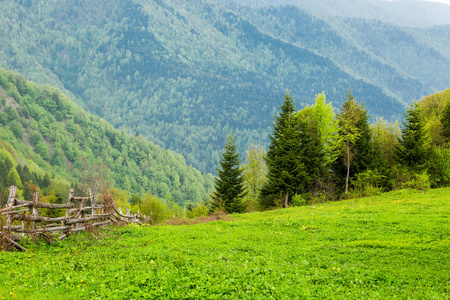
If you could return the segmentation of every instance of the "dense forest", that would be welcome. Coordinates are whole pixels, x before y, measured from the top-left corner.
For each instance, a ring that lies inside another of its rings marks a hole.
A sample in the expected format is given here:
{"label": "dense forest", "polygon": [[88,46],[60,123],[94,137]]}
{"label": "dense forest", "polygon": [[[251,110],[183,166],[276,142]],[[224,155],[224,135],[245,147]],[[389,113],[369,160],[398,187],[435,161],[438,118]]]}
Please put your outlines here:
{"label": "dense forest", "polygon": [[[104,118],[116,128],[125,130],[129,134],[143,136],[157,145],[181,153],[188,164],[204,172],[215,172],[224,138],[231,130],[237,139],[237,147],[242,153],[253,145],[267,146],[272,121],[284,92],[289,89],[299,108],[314,102],[315,94],[324,92],[335,105],[342,104],[347,89],[352,88],[354,96],[364,102],[374,118],[382,116],[389,120],[399,119],[409,101],[448,87],[449,72],[448,28],[407,29],[370,21],[320,18],[294,7],[253,10],[236,7],[225,8],[211,1],[88,1],[80,0],[58,1],[17,1],[0,1],[0,65],[20,73],[28,80],[57,87],[89,112]],[[373,45],[385,45],[379,52]]]}
{"label": "dense forest", "polygon": [[86,193],[85,186],[89,186],[95,192],[99,192],[102,187],[124,191],[121,195],[128,192],[128,197],[147,194],[171,201],[183,206],[206,199],[212,187],[213,175],[205,176],[192,167],[188,167],[183,157],[146,141],[142,135],[131,136],[122,130],[117,130],[104,120],[87,113],[58,90],[47,86],[40,86],[25,80],[22,76],[0,68],[0,196],[4,202],[9,185],[18,185],[21,197],[30,194],[29,184],[38,186],[46,196],[53,193],[57,197],[66,199],[69,187],[78,187],[77,193]]}
{"label": "dense forest", "polygon": [[216,2],[229,5],[242,5],[254,7],[269,7],[290,5],[299,7],[315,15],[323,17],[341,17],[357,19],[377,20],[385,23],[389,23],[404,27],[429,27],[449,24],[450,6],[434,1],[399,0],[393,1],[367,0],[323,0],[319,1],[311,0],[215,0]]}
{"label": "dense forest", "polygon": [[273,124],[273,129],[267,154],[263,151],[249,153],[246,164],[241,166],[240,155],[236,150],[234,138],[229,134],[222,157],[218,177],[215,182],[215,189],[212,199],[212,207],[222,209],[230,212],[277,207],[297,206],[352,197],[372,196],[396,189],[410,188],[421,190],[432,188],[446,187],[450,185],[450,89],[430,96],[412,104],[407,110],[401,127],[398,122],[389,123],[382,119],[369,123],[369,111],[348,92],[345,102],[336,110],[331,104],[326,102],[326,94],[318,94],[314,104],[297,111],[292,97],[287,93]]}

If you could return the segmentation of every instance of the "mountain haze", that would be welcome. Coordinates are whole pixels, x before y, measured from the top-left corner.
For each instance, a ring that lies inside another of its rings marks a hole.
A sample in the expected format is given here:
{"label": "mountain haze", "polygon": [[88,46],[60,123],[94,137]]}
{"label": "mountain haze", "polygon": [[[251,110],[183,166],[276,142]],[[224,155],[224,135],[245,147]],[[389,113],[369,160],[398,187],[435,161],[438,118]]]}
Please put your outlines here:
{"label": "mountain haze", "polygon": [[298,7],[287,7],[252,9],[234,6],[224,7],[212,1],[137,0],[87,1],[82,0],[30,1],[0,1],[0,66],[20,72],[28,79],[58,87],[86,110],[107,119],[113,126],[134,134],[139,133],[157,145],[182,153],[187,163],[205,172],[214,171],[226,135],[231,131],[237,136],[240,152],[253,144],[266,145],[272,121],[285,91],[289,88],[299,108],[313,101],[316,94],[324,91],[328,99],[338,106],[349,88],[360,101],[364,101],[372,117],[382,116],[389,119],[399,119],[407,102],[450,86],[449,50],[445,46],[450,28],[444,26],[430,29],[406,29],[374,21],[317,17]]}
{"label": "mountain haze", "polygon": [[257,7],[282,6],[287,5],[294,5],[306,10],[317,16],[326,16],[378,20],[384,22],[406,27],[429,27],[450,24],[450,5],[441,3],[418,0],[322,0],[318,1],[312,0],[215,0],[216,2],[226,4],[236,4]]}

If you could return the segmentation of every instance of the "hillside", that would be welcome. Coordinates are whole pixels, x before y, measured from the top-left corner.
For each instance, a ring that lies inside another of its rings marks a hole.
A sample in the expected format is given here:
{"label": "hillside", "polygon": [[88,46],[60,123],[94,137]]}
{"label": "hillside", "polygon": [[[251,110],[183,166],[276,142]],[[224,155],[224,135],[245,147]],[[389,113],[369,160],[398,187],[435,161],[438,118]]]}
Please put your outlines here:
{"label": "hillside", "polygon": [[[51,188],[56,192],[65,188],[58,188],[58,185],[73,186],[87,184],[91,186],[103,184],[109,187],[125,190],[131,195],[149,192],[162,198],[169,198],[181,205],[202,200],[208,196],[212,187],[212,175],[204,176],[197,170],[187,166],[183,157],[170,151],[162,149],[147,141],[141,136],[130,136],[125,132],[114,129],[109,123],[98,117],[87,113],[58,90],[47,86],[41,86],[25,81],[20,75],[0,69],[0,170],[2,174],[0,182],[1,192],[10,185],[17,185],[24,191],[28,180],[44,189],[51,184],[47,179],[46,185],[40,184],[46,174],[50,174],[54,182]],[[11,169],[17,169],[20,184],[13,182],[9,175]],[[37,180],[21,173],[25,167],[42,179]]]}
{"label": "hillside", "polygon": [[[28,79],[58,87],[89,112],[104,118],[116,128],[123,129],[130,134],[139,133],[157,145],[181,153],[188,163],[204,172],[214,172],[226,136],[231,130],[238,139],[239,150],[243,152],[253,144],[266,145],[273,117],[287,88],[300,107],[313,102],[316,94],[323,91],[336,107],[343,101],[346,91],[351,88],[355,97],[365,102],[373,117],[383,116],[388,119],[399,119],[409,101],[448,87],[449,57],[445,45],[445,38],[448,28],[430,29],[431,33],[361,21],[354,26],[347,20],[321,20],[303,11],[290,9],[245,11],[239,8],[225,8],[207,0],[187,1],[82,1],[76,0],[46,2],[48,1],[0,1],[0,66],[19,72]],[[406,35],[406,44],[401,40],[391,46],[390,41]],[[373,46],[378,44],[387,45],[379,54]],[[391,31],[391,39],[385,40],[382,36]],[[364,41],[366,36],[374,36],[374,40]],[[411,34],[415,42],[409,43]],[[411,67],[409,61],[418,62]],[[375,36],[371,30],[381,34]]]}
{"label": "hillside", "polygon": [[[372,197],[257,213],[230,216],[233,220],[186,226],[157,226],[145,227],[129,226],[103,232],[99,243],[91,234],[72,236],[64,241],[50,246],[42,245],[27,253],[2,253],[0,260],[0,295],[16,297],[20,299],[88,299],[105,298],[164,299],[168,298],[249,299],[328,299],[446,299],[449,293],[450,269],[450,229],[448,189],[426,191],[400,190]],[[26,248],[34,248],[32,243]]]}
{"label": "hillside", "polygon": [[385,0],[323,0],[319,1],[309,0],[214,0],[217,2],[227,4],[236,4],[257,7],[266,7],[273,6],[294,5],[306,10],[317,16],[323,16],[340,17],[382,21],[384,23],[389,23],[405,27],[429,27],[450,24],[450,6],[440,3],[431,1],[409,0],[383,1]]}

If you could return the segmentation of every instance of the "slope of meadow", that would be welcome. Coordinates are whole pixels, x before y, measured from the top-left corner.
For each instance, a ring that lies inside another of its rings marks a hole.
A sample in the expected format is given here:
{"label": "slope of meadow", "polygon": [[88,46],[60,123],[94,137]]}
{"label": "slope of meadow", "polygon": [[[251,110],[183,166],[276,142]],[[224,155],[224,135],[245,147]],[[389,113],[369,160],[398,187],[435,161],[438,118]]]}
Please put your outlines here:
{"label": "slope of meadow", "polygon": [[236,299],[294,299],[298,298],[369,299],[383,298],[420,299],[447,299],[450,291],[450,203],[448,199],[450,188],[426,191],[399,190],[374,197],[257,213],[229,216],[233,221],[219,221],[188,226],[124,227],[97,233],[103,237],[98,241],[89,233],[72,236],[64,242],[38,246],[26,245],[33,250],[26,253],[3,253],[0,257],[0,297],[23,299],[119,299],[193,298]]}

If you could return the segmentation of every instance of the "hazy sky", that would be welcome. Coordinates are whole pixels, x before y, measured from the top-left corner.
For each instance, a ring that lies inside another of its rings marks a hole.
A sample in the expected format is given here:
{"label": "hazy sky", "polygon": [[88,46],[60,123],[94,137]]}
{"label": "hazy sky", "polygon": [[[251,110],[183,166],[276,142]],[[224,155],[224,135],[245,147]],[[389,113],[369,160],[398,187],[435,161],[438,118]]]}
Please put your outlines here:
{"label": "hazy sky", "polygon": [[[448,5],[450,5],[450,0],[426,0],[424,1],[439,2],[444,3]],[[450,19],[450,16],[449,17]]]}

